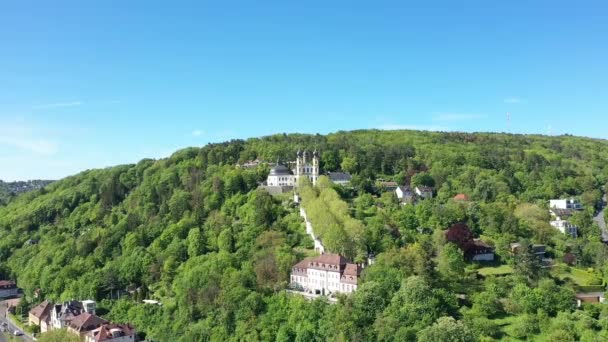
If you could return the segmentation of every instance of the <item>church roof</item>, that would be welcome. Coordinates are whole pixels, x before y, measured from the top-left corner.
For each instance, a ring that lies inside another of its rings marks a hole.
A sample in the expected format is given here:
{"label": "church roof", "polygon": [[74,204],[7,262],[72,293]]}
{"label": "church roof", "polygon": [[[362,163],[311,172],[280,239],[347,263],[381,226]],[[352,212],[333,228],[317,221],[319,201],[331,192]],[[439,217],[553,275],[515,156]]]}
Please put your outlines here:
{"label": "church roof", "polygon": [[349,181],[353,178],[352,177],[350,174],[342,172],[329,172],[328,175],[331,181]]}
{"label": "church roof", "polygon": [[279,164],[270,169],[270,171],[269,175],[274,176],[293,175],[293,173],[290,169],[283,165],[281,165]]}

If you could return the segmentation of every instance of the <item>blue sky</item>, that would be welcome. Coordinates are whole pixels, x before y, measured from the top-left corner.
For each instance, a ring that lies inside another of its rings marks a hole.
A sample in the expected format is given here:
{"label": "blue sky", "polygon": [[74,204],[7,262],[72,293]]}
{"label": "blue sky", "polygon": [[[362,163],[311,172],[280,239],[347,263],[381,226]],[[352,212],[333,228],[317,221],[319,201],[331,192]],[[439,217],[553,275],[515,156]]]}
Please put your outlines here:
{"label": "blue sky", "polygon": [[483,131],[506,131],[506,113],[511,112],[511,132],[521,132],[582,135],[608,139],[608,4],[604,1],[366,1],[266,1],[168,2],[163,6],[144,1],[58,1],[17,1],[0,3],[0,179],[59,178],[86,169],[135,162],[144,157],[161,158],[182,147],[283,132],[321,133],[363,128]]}

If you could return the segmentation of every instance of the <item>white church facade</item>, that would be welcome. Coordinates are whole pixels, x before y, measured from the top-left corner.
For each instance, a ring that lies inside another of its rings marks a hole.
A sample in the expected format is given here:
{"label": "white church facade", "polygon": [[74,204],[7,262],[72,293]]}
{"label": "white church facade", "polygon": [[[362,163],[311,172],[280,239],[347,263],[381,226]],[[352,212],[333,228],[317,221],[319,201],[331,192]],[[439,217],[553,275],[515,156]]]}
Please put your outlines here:
{"label": "white church facade", "polygon": [[296,187],[300,178],[305,177],[314,185],[319,177],[319,155],[316,150],[312,153],[312,157],[309,161],[309,156],[307,151],[302,152],[298,150],[296,162],[295,170],[291,170],[287,167],[278,163],[271,169],[266,182],[266,185],[272,187]]}

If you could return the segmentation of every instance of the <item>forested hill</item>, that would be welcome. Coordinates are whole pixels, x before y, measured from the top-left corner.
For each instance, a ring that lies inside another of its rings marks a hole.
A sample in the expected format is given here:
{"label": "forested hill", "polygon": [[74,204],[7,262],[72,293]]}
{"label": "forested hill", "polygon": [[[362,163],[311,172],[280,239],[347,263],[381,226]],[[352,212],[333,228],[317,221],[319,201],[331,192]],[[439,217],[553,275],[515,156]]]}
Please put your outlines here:
{"label": "forested hill", "polygon": [[[322,135],[279,135],[183,149],[163,160],[143,160],[135,164],[83,172],[17,197],[0,210],[0,272],[3,278],[15,278],[30,303],[35,303],[34,292],[39,289],[42,297],[55,300],[92,298],[100,301],[100,313],[113,321],[133,323],[150,338],[161,341],[296,340],[300,341],[437,340],[437,330],[463,335],[463,339],[548,336],[556,331],[579,339],[588,334],[603,334],[608,325],[599,311],[582,318],[572,305],[575,286],[554,275],[519,267],[507,256],[508,243],[521,240],[546,244],[557,261],[565,253],[576,253],[581,267],[592,270],[601,284],[606,277],[604,262],[608,252],[599,241],[599,230],[590,219],[600,202],[603,186],[608,180],[608,141],[576,137],[363,130]],[[322,171],[344,170],[353,174],[352,189],[334,188],[362,232],[351,238],[359,250],[378,255],[378,263],[365,269],[359,291],[334,306],[320,301],[311,302],[284,293],[292,265],[310,253],[311,242],[296,211],[287,196],[274,198],[257,186],[267,176],[268,168],[243,169],[235,165],[252,159],[293,161],[297,149],[320,150]],[[475,270],[457,263],[458,252],[444,247],[439,232],[460,221],[466,221],[474,232],[494,244],[505,264],[514,264],[515,274],[505,277],[475,278]],[[566,196],[578,196],[587,209],[574,218],[582,231],[578,240],[561,235],[548,225],[547,200]],[[434,186],[437,196],[416,206],[399,206],[390,195],[381,195],[374,182],[380,179]],[[458,193],[468,194],[472,201],[463,205],[449,200]],[[142,298],[160,299],[164,306],[139,305]],[[586,319],[585,330],[577,326],[566,332],[563,322],[575,323]],[[455,294],[466,294],[467,302],[457,302]]]}

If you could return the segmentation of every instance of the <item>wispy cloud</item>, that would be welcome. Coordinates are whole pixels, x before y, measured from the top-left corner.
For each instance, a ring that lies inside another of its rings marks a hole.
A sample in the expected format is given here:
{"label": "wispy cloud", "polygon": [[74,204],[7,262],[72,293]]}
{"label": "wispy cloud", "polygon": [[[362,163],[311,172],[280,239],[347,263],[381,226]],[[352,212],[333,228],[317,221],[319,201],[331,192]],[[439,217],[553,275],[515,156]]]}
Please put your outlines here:
{"label": "wispy cloud", "polygon": [[410,125],[390,124],[379,126],[378,129],[385,130],[411,130],[434,131],[450,131],[451,129],[447,127],[443,126],[427,125]]}
{"label": "wispy cloud", "polygon": [[487,115],[481,114],[459,113],[438,113],[433,117],[433,121],[452,121],[450,122],[459,121],[465,121],[483,119],[487,117]]}
{"label": "wispy cloud", "polygon": [[73,101],[69,102],[60,102],[43,104],[32,106],[33,109],[48,109],[52,108],[71,107],[75,107],[80,106],[84,103],[80,101]]}
{"label": "wispy cloud", "polygon": [[195,130],[193,131],[192,131],[191,135],[197,137],[202,135],[205,133],[201,130]]}
{"label": "wispy cloud", "polygon": [[504,99],[504,103],[511,104],[518,104],[527,102],[523,99],[518,97],[509,97]]}
{"label": "wispy cloud", "polygon": [[52,155],[56,153],[58,149],[58,144],[53,140],[41,136],[31,127],[22,122],[17,123],[11,122],[0,122],[0,145],[16,148],[20,150],[27,151],[42,155]]}

